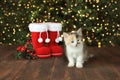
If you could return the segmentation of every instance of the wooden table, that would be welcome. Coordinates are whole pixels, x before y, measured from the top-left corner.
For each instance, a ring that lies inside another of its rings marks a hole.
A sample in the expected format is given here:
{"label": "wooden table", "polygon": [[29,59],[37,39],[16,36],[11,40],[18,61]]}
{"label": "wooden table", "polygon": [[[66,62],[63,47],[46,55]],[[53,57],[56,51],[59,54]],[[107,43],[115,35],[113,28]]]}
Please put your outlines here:
{"label": "wooden table", "polygon": [[53,57],[46,59],[28,60],[16,60],[15,57],[16,50],[16,46],[13,46],[3,45],[1,46],[0,47],[0,80],[120,80],[120,47],[107,47],[101,48],[93,47],[89,47],[89,53],[93,53],[95,56],[95,57],[90,59],[84,64],[84,68],[80,69],[74,68],[76,67],[70,68],[68,68],[67,65],[68,62],[65,56],[59,57]]}

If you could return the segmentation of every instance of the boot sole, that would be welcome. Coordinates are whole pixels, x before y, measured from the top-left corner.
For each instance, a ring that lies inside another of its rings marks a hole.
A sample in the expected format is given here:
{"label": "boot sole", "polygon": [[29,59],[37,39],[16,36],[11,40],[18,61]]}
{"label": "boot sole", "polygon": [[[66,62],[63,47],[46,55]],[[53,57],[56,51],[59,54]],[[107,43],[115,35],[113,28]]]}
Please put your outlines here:
{"label": "boot sole", "polygon": [[52,55],[48,54],[50,55],[37,55],[37,57],[42,58],[48,58]]}

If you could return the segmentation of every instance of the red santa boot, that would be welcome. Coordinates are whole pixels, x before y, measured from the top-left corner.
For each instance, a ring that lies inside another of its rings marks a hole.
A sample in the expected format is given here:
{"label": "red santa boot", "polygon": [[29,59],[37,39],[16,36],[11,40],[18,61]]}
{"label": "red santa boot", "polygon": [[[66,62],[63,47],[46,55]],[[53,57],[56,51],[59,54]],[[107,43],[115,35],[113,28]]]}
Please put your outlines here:
{"label": "red santa boot", "polygon": [[62,47],[58,45],[59,41],[62,41],[62,39],[59,34],[59,30],[60,32],[62,30],[62,26],[61,23],[47,23],[49,28],[48,27],[49,32],[49,36],[50,40],[49,46],[51,51],[51,55],[54,56],[62,56],[62,51],[63,53]]}
{"label": "red santa boot", "polygon": [[44,43],[48,43],[50,40],[48,37],[48,31],[47,33],[48,27],[46,24],[42,23],[32,23],[30,24],[29,25],[29,29],[31,33],[32,39],[32,44],[35,51],[35,54],[40,58],[47,58],[51,56],[50,51],[50,49],[44,45],[46,44]]}

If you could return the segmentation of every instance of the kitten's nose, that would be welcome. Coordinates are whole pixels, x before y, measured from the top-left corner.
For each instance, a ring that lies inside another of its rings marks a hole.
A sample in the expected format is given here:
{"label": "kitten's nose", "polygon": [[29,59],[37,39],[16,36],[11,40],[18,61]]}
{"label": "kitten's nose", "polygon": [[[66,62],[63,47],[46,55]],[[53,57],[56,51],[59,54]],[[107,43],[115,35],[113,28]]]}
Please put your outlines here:
{"label": "kitten's nose", "polygon": [[77,47],[77,44],[74,46]]}
{"label": "kitten's nose", "polygon": [[77,47],[77,46],[78,45],[74,46]]}

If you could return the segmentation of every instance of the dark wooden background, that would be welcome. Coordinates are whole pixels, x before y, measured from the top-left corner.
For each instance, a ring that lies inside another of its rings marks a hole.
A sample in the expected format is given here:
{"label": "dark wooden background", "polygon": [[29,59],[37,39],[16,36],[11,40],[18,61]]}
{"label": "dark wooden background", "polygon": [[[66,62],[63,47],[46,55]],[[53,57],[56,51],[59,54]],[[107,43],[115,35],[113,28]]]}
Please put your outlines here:
{"label": "dark wooden background", "polygon": [[80,69],[74,68],[76,67],[70,68],[68,68],[67,65],[68,62],[65,56],[64,55],[61,57],[53,57],[46,59],[28,60],[23,60],[25,59],[20,60],[16,60],[15,57],[16,50],[16,46],[13,46],[4,45],[0,46],[0,80],[120,80],[120,47],[106,47],[102,48],[92,47],[87,48],[89,49],[89,53],[93,53],[95,56],[95,57],[90,59],[84,64],[84,68]]}

